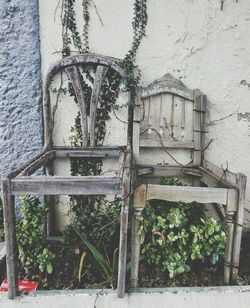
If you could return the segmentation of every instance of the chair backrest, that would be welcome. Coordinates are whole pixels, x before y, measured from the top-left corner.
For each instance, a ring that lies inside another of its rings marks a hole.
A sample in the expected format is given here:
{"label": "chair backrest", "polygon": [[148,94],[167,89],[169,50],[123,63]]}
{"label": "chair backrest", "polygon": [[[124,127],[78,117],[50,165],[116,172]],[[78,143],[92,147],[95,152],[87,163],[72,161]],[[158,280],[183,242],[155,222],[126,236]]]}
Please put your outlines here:
{"label": "chair backrest", "polygon": [[[110,100],[116,100],[115,91],[119,91],[119,83],[125,75],[123,68],[119,65],[119,61],[120,60],[104,56],[93,54],[84,54],[67,57],[60,60],[53,65],[48,72],[45,82],[44,97],[44,121],[45,145],[50,148],[52,146],[53,122],[53,113],[51,101],[51,85],[55,76],[61,73],[66,73],[72,89],[74,93],[74,98],[77,103],[79,110],[81,129],[81,147],[92,147],[97,146],[97,130],[96,126],[97,118],[101,119],[100,108],[101,93],[110,91],[106,89],[114,84],[116,89],[112,88],[110,94]],[[128,126],[131,125],[132,117],[128,117]]]}
{"label": "chair backrest", "polygon": [[189,90],[181,81],[177,80],[168,73],[165,76],[155,81],[148,86],[138,90],[138,102],[135,108],[134,143],[134,155],[140,162],[140,150],[146,151],[152,149],[163,148],[172,150],[192,150],[193,165],[201,165],[201,162],[204,145],[204,135],[206,104],[206,96],[202,94],[199,90]]}

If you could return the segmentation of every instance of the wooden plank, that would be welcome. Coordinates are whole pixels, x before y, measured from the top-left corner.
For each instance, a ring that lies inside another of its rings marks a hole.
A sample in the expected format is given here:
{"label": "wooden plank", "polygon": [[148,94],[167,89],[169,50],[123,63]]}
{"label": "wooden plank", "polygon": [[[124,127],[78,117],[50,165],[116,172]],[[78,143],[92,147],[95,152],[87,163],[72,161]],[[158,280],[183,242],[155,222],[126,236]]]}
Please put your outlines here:
{"label": "wooden plank", "polygon": [[201,126],[200,124],[201,130],[201,147],[202,151],[201,153],[202,159],[204,158],[205,140],[205,118],[206,112],[207,96],[202,94],[201,97],[201,111],[202,111],[200,115],[201,119]]}
{"label": "wooden plank", "polygon": [[47,74],[46,83],[48,85],[53,78],[59,71],[72,66],[77,65],[81,65],[96,64],[106,66],[111,68],[122,76],[126,76],[126,73],[124,69],[119,65],[120,59],[118,59],[106,56],[91,53],[88,53],[84,54],[80,54],[63,58],[54,63],[50,68]]}
{"label": "wooden plank", "polygon": [[11,196],[11,188],[10,179],[4,178],[2,181],[2,196],[4,216],[4,226],[6,249],[6,264],[7,268],[8,290],[8,297],[13,300],[17,295],[18,291],[17,284],[18,280],[17,263],[17,252],[16,235],[15,212],[15,208],[14,197]]}
{"label": "wooden plank", "polygon": [[[46,216],[47,236],[51,236],[55,234],[56,230],[55,229],[56,214],[55,205],[55,200],[54,196],[48,195],[45,198],[46,205],[48,208],[48,212]],[[53,165],[53,161],[51,161],[46,167],[46,175],[48,176],[52,176],[54,171]]]}
{"label": "wooden plank", "polygon": [[171,108],[170,120],[170,124],[171,138],[174,139],[174,129],[175,123],[174,124],[175,111],[174,113],[175,109],[175,102],[174,98],[175,99],[174,95],[172,95]]}
{"label": "wooden plank", "polygon": [[131,287],[135,289],[138,285],[138,274],[139,270],[140,252],[140,237],[139,232],[140,224],[140,220],[142,213],[143,208],[135,208],[134,210],[134,214],[132,218],[132,225],[131,246]]}
{"label": "wooden plank", "polygon": [[237,174],[234,173],[229,171],[230,170],[223,170],[222,167],[220,167],[204,159],[202,161],[202,167],[206,169],[212,173],[219,178],[220,178],[235,186],[236,184],[237,186]]}
{"label": "wooden plank", "polygon": [[210,170],[205,169],[202,167],[200,167],[199,170],[201,171],[202,175],[201,179],[200,180],[205,184],[210,187],[216,187],[233,188],[237,188],[237,186],[235,185],[233,185],[226,181],[222,178],[220,178],[214,174],[209,171]]}
{"label": "wooden plank", "polygon": [[78,104],[80,113],[81,124],[82,142],[82,146],[87,146],[88,144],[88,127],[87,112],[85,99],[84,97],[82,85],[80,77],[78,70],[76,66],[70,66],[65,69],[67,75],[69,79],[72,84]]}
{"label": "wooden plank", "polygon": [[[146,178],[148,177],[151,178],[151,177],[158,178],[167,177],[165,178],[176,177],[185,177],[187,170],[191,172],[196,172],[197,168],[185,166],[186,167],[181,166],[173,165],[175,166],[167,165],[140,165],[140,164],[136,166],[138,170],[139,175],[140,175]],[[147,174],[140,174],[140,170],[144,170],[148,171]]]}
{"label": "wooden plank", "polygon": [[40,152],[25,163],[21,164],[15,168],[8,174],[8,178],[13,178],[15,177],[28,167],[28,166],[32,164],[36,161],[48,151],[46,150],[48,149],[44,148]]}
{"label": "wooden plank", "polygon": [[176,80],[171,76],[172,77],[168,78],[157,81],[154,82],[147,87],[146,88],[142,88],[142,93],[141,97],[143,98],[147,98],[151,96],[158,95],[162,93],[174,94],[174,95],[178,96],[187,100],[193,101],[194,100],[194,96],[192,91],[187,88],[177,80]]}
{"label": "wooden plank", "polygon": [[121,180],[119,177],[91,176],[81,177],[75,176],[70,177],[30,177],[16,178],[11,181],[11,189],[13,195],[27,194],[54,195],[87,195],[110,194],[116,194],[120,193],[121,189]]}
{"label": "wooden plank", "polygon": [[164,146],[165,148],[169,148],[188,149],[193,149],[194,147],[194,142],[192,141],[171,141],[163,139],[159,140],[160,139],[154,139],[150,138],[152,139],[141,139],[140,142],[140,148],[146,148],[144,149],[151,148],[161,148]]}
{"label": "wooden plank", "polygon": [[78,147],[66,146],[53,146],[52,150],[59,151],[78,151],[94,151],[98,152],[109,151],[115,151],[113,152],[120,151],[124,151],[126,150],[126,146],[106,146],[86,147],[76,146]]}
{"label": "wooden plank", "polygon": [[26,167],[18,176],[27,176],[32,174],[41,167],[44,166],[53,159],[55,158],[55,151],[51,150],[52,151],[47,152],[36,160],[35,160]]}
{"label": "wooden plank", "polygon": [[237,173],[237,183],[239,191],[238,206],[237,215],[236,213],[235,230],[233,247],[232,264],[233,265],[232,272],[232,281],[235,282],[237,278],[238,274],[238,269],[240,257],[241,239],[242,235],[243,221],[245,202],[246,185],[247,181],[247,177],[243,174],[239,173],[238,175]]}
{"label": "wooden plank", "polygon": [[236,212],[238,207],[238,190],[236,189],[228,189],[227,192],[228,190],[228,195],[227,200],[228,198],[227,205],[227,211],[230,212]]}
{"label": "wooden plank", "polygon": [[143,185],[138,186],[135,191],[134,196],[134,208],[144,208],[146,204],[147,190],[147,185]]}
{"label": "wooden plank", "polygon": [[95,137],[96,133],[95,129],[96,115],[98,103],[99,94],[101,89],[102,84],[108,70],[108,67],[99,65],[96,70],[94,82],[92,89],[92,92],[90,102],[90,146],[95,146]]}
{"label": "wooden plank", "polygon": [[85,158],[83,157],[92,158],[97,158],[114,157],[112,158],[118,157],[121,155],[122,151],[120,150],[103,150],[105,151],[98,150],[100,151],[92,150],[80,150],[77,149],[73,150],[57,150],[56,153],[56,157],[59,158],[68,157],[72,158],[71,157]]}
{"label": "wooden plank", "polygon": [[118,274],[118,282],[117,289],[118,297],[120,298],[124,297],[125,292],[126,274],[126,267],[127,261],[126,263],[127,253],[127,239],[128,225],[129,205],[129,201],[131,185],[131,164],[132,156],[130,152],[127,152],[126,154],[124,166],[124,171],[122,179],[122,203],[120,215],[120,230],[119,251]]}
{"label": "wooden plank", "polygon": [[182,99],[181,114],[181,139],[183,143],[183,140],[185,136],[185,122],[186,104],[185,99]]}
{"label": "wooden plank", "polygon": [[186,203],[194,202],[195,201],[199,203],[214,203],[227,204],[227,189],[221,188],[196,187],[181,186],[153,185],[148,184],[147,189],[147,200],[157,199],[178,202],[180,201]]}
{"label": "wooden plank", "polygon": [[233,220],[235,212],[233,212],[227,211],[226,214],[227,234],[227,239],[225,252],[224,261],[224,281],[227,286],[230,282],[231,271],[232,255],[233,242],[234,234],[234,222]]}
{"label": "wooden plank", "polygon": [[139,87],[137,88],[136,97],[136,103],[134,107],[134,116],[133,135],[133,156],[136,162],[139,158],[139,148],[140,132],[140,128],[141,114],[140,101],[141,99],[140,94],[141,96],[141,88]]}
{"label": "wooden plank", "polygon": [[228,189],[228,194],[226,208],[226,215],[227,233],[228,231],[226,246],[224,261],[224,281],[227,285],[228,284],[230,283],[231,273],[232,255],[234,238],[234,227],[235,229],[234,222],[235,214],[237,210],[238,204],[238,190],[236,189]]}
{"label": "wooden plank", "polygon": [[196,89],[195,91],[194,89],[194,100],[193,125],[194,147],[193,160],[193,164],[197,166],[200,166],[201,164],[201,117],[200,113],[201,107],[201,94],[200,90]]}

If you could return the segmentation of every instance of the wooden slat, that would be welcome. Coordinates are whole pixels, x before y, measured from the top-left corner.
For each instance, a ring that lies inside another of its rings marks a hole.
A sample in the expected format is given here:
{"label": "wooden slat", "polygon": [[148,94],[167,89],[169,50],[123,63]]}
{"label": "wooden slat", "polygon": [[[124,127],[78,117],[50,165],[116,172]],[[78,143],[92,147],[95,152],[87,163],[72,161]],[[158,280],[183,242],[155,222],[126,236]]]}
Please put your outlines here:
{"label": "wooden slat", "polygon": [[216,187],[233,188],[237,188],[237,187],[234,183],[234,185],[229,182],[227,182],[224,178],[220,177],[217,176],[208,170],[202,167],[200,167],[199,170],[201,171],[202,175],[202,176],[200,180],[205,184],[210,187]]}
{"label": "wooden slat", "polygon": [[51,150],[40,157],[36,160],[29,164],[18,176],[25,176],[33,174],[36,170],[43,166],[44,166],[54,158],[55,158],[55,151]]}
{"label": "wooden slat", "polygon": [[134,207],[137,208],[144,208],[146,204],[147,190],[147,185],[146,185],[143,184],[136,188],[134,196]]}
{"label": "wooden slat", "polygon": [[222,167],[217,166],[214,164],[204,159],[202,161],[202,167],[203,167],[208,170],[212,173],[219,178],[220,178],[235,186],[236,184],[237,186],[237,174],[233,173],[228,170],[223,170]]}
{"label": "wooden slat", "polygon": [[102,66],[97,66],[94,82],[92,89],[92,91],[90,103],[90,146],[95,146],[95,136],[96,134],[95,129],[96,115],[98,103],[98,100],[100,92],[101,87],[106,74],[108,70],[108,67]]}
{"label": "wooden slat", "polygon": [[118,194],[121,190],[121,181],[119,177],[107,177],[97,176],[93,177],[91,176],[81,177],[73,176],[71,177],[44,177],[16,178],[11,181],[11,191],[13,195],[27,194],[54,195],[87,195],[110,194]]}
{"label": "wooden slat", "polygon": [[232,273],[232,281],[235,282],[237,278],[238,274],[238,269],[240,258],[241,239],[242,235],[243,221],[244,214],[245,200],[247,177],[243,174],[239,173],[238,175],[237,173],[237,183],[239,191],[238,206],[238,207],[235,224],[235,230],[233,248],[232,263],[234,267],[233,266]]}
{"label": "wooden slat", "polygon": [[174,139],[174,128],[175,124],[174,120],[175,116],[175,98],[173,94],[172,96],[171,107],[170,122],[171,138]]}
{"label": "wooden slat", "polygon": [[163,134],[164,120],[163,107],[164,93],[161,93],[160,101],[160,105],[159,118],[160,119],[159,126],[160,130],[159,132],[162,137]]}
{"label": "wooden slat", "polygon": [[125,291],[126,278],[127,252],[127,240],[128,224],[129,206],[129,202],[131,182],[131,164],[132,156],[130,152],[126,153],[124,167],[124,171],[122,179],[122,203],[120,215],[120,231],[119,250],[118,273],[118,280],[117,289],[118,297],[120,298],[124,297]]}
{"label": "wooden slat", "polygon": [[205,142],[205,118],[206,112],[207,96],[202,94],[201,97],[201,111],[202,111],[200,115],[201,119],[201,148],[202,150],[201,155],[203,160],[204,156]]}
{"label": "wooden slat", "polygon": [[[150,174],[146,175],[144,175],[142,174],[143,177],[153,177],[157,178],[168,177],[183,177],[187,171],[188,170],[191,172],[196,172],[197,170],[197,168],[185,166],[185,167],[180,166],[162,165],[137,165],[137,168],[140,175],[140,170],[144,170],[146,168],[149,172],[150,170]],[[184,171],[184,175],[182,171],[182,169]]]}
{"label": "wooden slat", "polygon": [[134,115],[133,134],[133,156],[135,160],[138,160],[139,158],[139,146],[140,132],[140,128],[141,114],[140,102],[141,98],[140,96],[141,94],[141,88],[139,87],[137,88],[136,97],[136,103],[134,107]]}
{"label": "wooden slat", "polygon": [[56,157],[77,157],[81,158],[80,157],[84,158],[85,157],[90,158],[94,157],[96,158],[115,157],[119,157],[122,151],[120,150],[106,150],[102,151],[90,150],[79,150],[75,149],[77,150],[57,150],[56,153]]}
{"label": "wooden slat", "polygon": [[162,148],[163,145],[166,148],[170,148],[187,149],[193,149],[194,147],[194,142],[192,141],[171,141],[163,139],[159,140],[153,139],[141,139],[140,142],[140,148]]}
{"label": "wooden slat", "polygon": [[147,200],[157,199],[170,201],[174,202],[178,202],[180,201],[186,203],[194,202],[195,201],[199,203],[214,203],[227,204],[227,189],[221,188],[194,187],[180,186],[152,185],[148,184],[147,189]]}
{"label": "wooden slat", "polygon": [[143,98],[147,98],[151,96],[158,95],[162,93],[174,94],[174,95],[178,96],[187,100],[193,101],[194,99],[193,92],[185,87],[180,85],[175,82],[167,81],[160,81],[162,82],[157,82],[153,83],[149,86],[146,88],[142,88],[142,93],[141,97]]}
{"label": "wooden slat", "polygon": [[185,136],[185,112],[186,104],[185,99],[182,99],[181,114],[181,140],[183,140]]}
{"label": "wooden slat", "polygon": [[194,89],[194,111],[193,122],[194,120],[193,126],[194,134],[193,132],[194,138],[194,144],[193,163],[194,165],[199,166],[201,165],[201,116],[199,111],[201,110],[201,94],[200,90],[196,89],[195,91]]}
{"label": "wooden slat", "polygon": [[18,291],[17,286],[18,277],[17,266],[17,252],[16,235],[15,212],[15,207],[14,198],[11,194],[11,188],[10,179],[4,178],[2,181],[2,196],[4,215],[4,226],[6,249],[6,264],[7,268],[8,290],[8,297],[13,300],[17,295]]}
{"label": "wooden slat", "polygon": [[43,148],[41,152],[40,152],[25,163],[21,164],[14,169],[8,174],[8,178],[13,178],[17,176],[19,174],[29,166],[34,163],[34,162],[38,160],[46,153],[47,149],[45,148]]}
{"label": "wooden slat", "polygon": [[88,126],[87,115],[85,98],[84,97],[82,85],[80,77],[78,70],[76,66],[70,66],[65,69],[67,75],[69,79],[72,84],[77,100],[80,112],[81,125],[82,141],[82,145],[87,147],[88,143]]}
{"label": "wooden slat", "polygon": [[132,219],[132,224],[131,245],[131,287],[135,289],[138,285],[138,274],[139,270],[140,252],[140,244],[141,246],[140,239],[139,230],[141,223],[140,219],[141,217],[143,208],[135,208],[134,211]]}

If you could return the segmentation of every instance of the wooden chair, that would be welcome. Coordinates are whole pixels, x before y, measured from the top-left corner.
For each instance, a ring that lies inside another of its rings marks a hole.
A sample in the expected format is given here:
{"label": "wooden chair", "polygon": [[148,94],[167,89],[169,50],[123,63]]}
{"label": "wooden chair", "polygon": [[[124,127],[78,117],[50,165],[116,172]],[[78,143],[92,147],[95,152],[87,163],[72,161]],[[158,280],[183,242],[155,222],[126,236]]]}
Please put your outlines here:
{"label": "wooden chair", "polygon": [[[240,250],[243,218],[246,178],[243,174],[235,174],[214,165],[204,159],[206,125],[205,120],[207,97],[198,90],[191,91],[185,87],[183,83],[175,79],[168,74],[144,88],[138,91],[138,101],[135,107],[134,128],[134,156],[137,161],[138,176],[134,199],[134,211],[132,227],[132,253],[131,286],[137,288],[140,253],[140,238],[138,231],[140,224],[140,217],[148,200],[157,199],[169,201],[189,203],[195,201],[200,203],[212,205],[216,204],[227,224],[228,232],[224,268],[224,280],[226,284],[236,281],[238,271]],[[174,177],[187,178],[192,181],[193,186],[171,186],[154,184],[161,177]],[[147,161],[153,157],[159,157],[154,153],[155,148],[162,152],[168,162],[167,164],[152,164]],[[191,158],[185,157],[178,156],[179,152],[192,154]],[[155,154],[149,155],[150,151]],[[181,158],[184,162],[180,162]]]}
{"label": "wooden chair", "polygon": [[[125,290],[126,247],[127,239],[128,210],[130,187],[132,148],[132,140],[133,106],[128,106],[127,145],[122,147],[108,147],[96,146],[95,131],[96,116],[99,96],[102,84],[109,70],[111,70],[121,77],[125,77],[125,72],[119,65],[116,59],[93,54],[85,54],[83,55],[71,56],[58,61],[50,69],[45,80],[44,93],[44,137],[45,143],[41,152],[29,161],[18,167],[7,176],[2,179],[2,196],[4,209],[5,225],[6,257],[7,261],[8,294],[9,298],[14,298],[18,295],[17,282],[17,254],[15,224],[15,196],[24,194],[33,195],[43,195],[47,196],[60,195],[112,195],[121,194],[122,202],[120,218],[120,234],[119,257],[118,280],[118,296],[123,298]],[[66,73],[73,87],[80,113],[82,138],[82,147],[56,147],[53,145],[52,136],[53,127],[50,86],[55,75],[62,72]],[[37,170],[42,167],[48,167],[52,161],[59,157],[78,157],[91,158],[96,157],[100,158],[107,157],[120,157],[122,164],[122,172],[116,176],[79,176],[61,177],[51,176],[51,173],[44,176],[30,176]],[[88,115],[84,94],[84,89],[80,80],[79,70],[85,66],[92,66],[95,70],[95,74],[90,102],[90,111]]]}

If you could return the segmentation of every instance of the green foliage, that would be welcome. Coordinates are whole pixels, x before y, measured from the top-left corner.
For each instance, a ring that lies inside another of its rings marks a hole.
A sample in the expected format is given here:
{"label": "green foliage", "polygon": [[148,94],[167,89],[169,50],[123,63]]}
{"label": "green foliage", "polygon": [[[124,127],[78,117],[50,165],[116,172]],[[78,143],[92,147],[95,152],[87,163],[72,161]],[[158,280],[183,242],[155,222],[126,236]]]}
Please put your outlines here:
{"label": "green foliage", "polygon": [[20,207],[21,219],[17,220],[16,226],[17,232],[17,241],[19,253],[19,268],[24,271],[23,275],[27,278],[36,279],[45,282],[47,278],[47,274],[51,274],[53,270],[52,261],[56,256],[50,251],[46,242],[46,236],[44,231],[42,227],[44,224],[44,219],[47,213],[47,208],[45,205],[41,205],[38,198],[27,196],[20,197],[21,203]]}
{"label": "green foliage", "polygon": [[101,284],[109,284],[112,286],[114,281],[116,280],[117,268],[118,262],[118,257],[117,252],[118,254],[118,248],[114,251],[112,260],[111,262],[108,256],[108,255],[103,254],[93,245],[80,233],[78,229],[74,228],[74,230],[83,243],[91,253],[95,260],[97,265],[99,266],[100,271],[101,275],[104,280],[105,281]]}
{"label": "green foliage", "polygon": [[[205,218],[204,213],[199,205],[195,204],[180,204],[158,201],[152,201],[144,210],[143,216],[141,219],[141,225],[139,230],[142,244],[142,256],[147,264],[154,267],[156,271],[168,272],[171,279],[179,274],[189,271],[193,261],[200,260],[203,262],[208,261],[215,265],[223,256],[225,249],[226,235],[221,224],[217,222],[212,218]],[[181,184],[176,180],[166,181],[163,183]],[[193,215],[197,209],[200,215]]]}
{"label": "green foliage", "polygon": [[[121,64],[124,68],[128,76],[125,80],[125,88],[129,90],[133,90],[139,84],[141,77],[140,69],[135,64],[135,60],[137,51],[140,45],[143,38],[146,34],[147,19],[147,0],[135,0],[134,5],[134,14],[132,23],[133,29],[133,39],[132,43],[131,48],[127,53],[124,58]],[[134,73],[137,72],[137,74]],[[131,98],[134,99],[134,97]]]}
{"label": "green foliage", "polygon": [[[90,283],[100,284],[104,283],[113,287],[116,282],[116,277],[115,273],[117,269],[117,250],[119,243],[119,225],[120,201],[118,198],[113,202],[109,202],[104,198],[100,198],[93,206],[85,207],[85,212],[80,216],[75,216],[71,224],[65,228],[63,239],[64,244],[71,243],[81,244],[82,252],[88,252],[84,257],[84,261],[86,265],[86,270],[92,278],[89,282],[86,274],[83,283],[86,287]],[[83,267],[80,262],[78,273],[78,280],[79,278],[79,272],[83,273],[81,267]]]}
{"label": "green foliage", "polygon": [[3,211],[3,207],[2,202],[0,197],[0,242],[4,241],[4,224]]}

